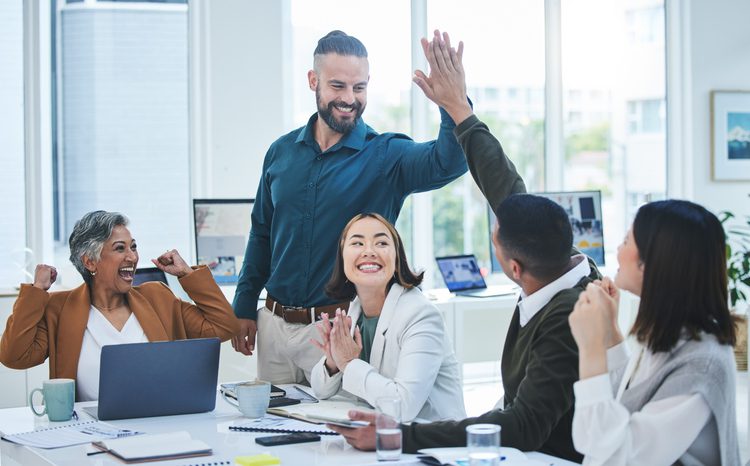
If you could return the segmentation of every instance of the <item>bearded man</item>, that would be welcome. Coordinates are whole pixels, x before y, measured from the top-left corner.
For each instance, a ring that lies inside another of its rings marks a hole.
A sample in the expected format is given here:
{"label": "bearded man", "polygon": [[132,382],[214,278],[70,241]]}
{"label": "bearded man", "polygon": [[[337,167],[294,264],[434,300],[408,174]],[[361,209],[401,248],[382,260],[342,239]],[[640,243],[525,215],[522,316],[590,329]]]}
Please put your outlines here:
{"label": "bearded man", "polygon": [[[349,303],[338,302],[325,295],[324,287],[331,274],[337,250],[337,239],[349,219],[362,212],[376,212],[395,224],[404,201],[409,194],[440,188],[465,173],[468,168],[463,152],[453,132],[458,117],[441,108],[441,123],[437,140],[417,144],[406,135],[394,133],[378,134],[361,119],[367,103],[369,68],[366,48],[359,40],[340,31],[332,31],[319,40],[314,53],[314,68],[308,72],[309,88],[316,93],[317,109],[306,125],[281,137],[272,144],[265,157],[252,215],[252,225],[233,305],[234,310],[241,323],[241,332],[233,340],[234,349],[246,355],[258,351],[258,378],[276,383],[303,383],[309,380],[311,370],[323,353],[309,342],[317,335],[314,323],[323,312],[333,316],[337,308],[346,309]],[[265,286],[268,296],[263,307],[257,310],[258,297]],[[456,82],[456,94],[465,96],[465,82]]]}

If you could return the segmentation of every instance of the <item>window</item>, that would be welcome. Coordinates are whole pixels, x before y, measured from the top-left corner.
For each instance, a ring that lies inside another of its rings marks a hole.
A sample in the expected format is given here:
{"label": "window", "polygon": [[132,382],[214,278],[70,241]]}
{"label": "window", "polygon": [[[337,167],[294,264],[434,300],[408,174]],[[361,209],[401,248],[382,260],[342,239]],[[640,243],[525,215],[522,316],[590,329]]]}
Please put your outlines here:
{"label": "window", "polygon": [[23,0],[0,1],[0,56],[2,60],[0,67],[0,121],[0,146],[2,150],[0,157],[0,236],[0,288],[9,288],[29,279],[23,273],[24,269],[33,270],[34,257],[26,251],[26,230],[24,128],[24,87],[23,64]]}
{"label": "window", "polygon": [[652,100],[639,100],[627,102],[628,116],[628,129],[631,134],[640,133],[663,133],[665,129],[666,120],[665,101],[663,100],[650,99]]}
{"label": "window", "polygon": [[[501,142],[506,153],[511,157],[530,190],[542,190],[544,186],[544,126],[545,104],[543,96],[545,79],[544,44],[544,1],[507,1],[489,2],[478,0],[468,0],[461,5],[465,11],[481,11],[481,15],[456,15],[455,2],[441,0],[427,2],[428,32],[438,27],[449,32],[453,41],[463,40],[466,45],[464,60],[469,98],[473,100],[475,112]],[[435,256],[474,252],[484,270],[489,269],[491,252],[486,202],[469,173],[433,194],[433,246]],[[442,281],[436,273],[435,286],[442,286]],[[436,135],[438,115],[432,115]],[[493,39],[487,40],[488,30]]]}
{"label": "window", "polygon": [[[664,37],[663,0],[649,0],[644,10],[626,10],[627,2],[615,0],[566,0],[562,5],[562,33],[563,129],[565,153],[563,190],[602,190],[604,243],[608,253],[607,264],[614,265],[614,253],[638,206],[644,200],[664,197],[666,190],[666,146],[664,101],[665,95],[665,64],[663,47],[644,48],[640,42],[656,42],[655,37]],[[640,43],[633,39],[635,24],[648,30],[648,36],[639,28]]]}
{"label": "window", "polygon": [[646,7],[629,10],[625,12],[625,16],[628,42],[632,44],[658,44],[664,42],[664,9],[661,2],[646,2],[649,3],[655,3]]}
{"label": "window", "polygon": [[143,2],[127,2],[116,5],[109,2],[57,3],[56,17],[59,41],[57,45],[58,107],[57,200],[58,238],[60,242],[58,266],[66,262],[67,240],[75,222],[85,213],[94,210],[120,211],[130,218],[132,235],[138,240],[141,258],[155,257],[167,248],[176,248],[189,258],[191,238],[188,137],[188,28],[187,5]]}
{"label": "window", "polygon": [[[332,30],[339,29],[358,38],[367,48],[371,75],[368,87],[368,100],[363,120],[376,131],[381,133],[390,131],[411,134],[410,109],[411,73],[411,58],[405,45],[411,43],[409,3],[398,0],[386,0],[379,2],[377,8],[367,8],[367,17],[364,21],[362,4],[332,0],[312,2],[305,0],[292,0],[291,5],[293,65],[294,99],[294,124],[298,127],[306,124],[311,115],[316,112],[315,97],[307,85],[307,72],[312,68],[313,52],[318,40]],[[408,255],[412,257],[412,202],[410,196],[404,204],[396,226],[402,238]],[[388,34],[383,34],[383,24],[388,24]]]}

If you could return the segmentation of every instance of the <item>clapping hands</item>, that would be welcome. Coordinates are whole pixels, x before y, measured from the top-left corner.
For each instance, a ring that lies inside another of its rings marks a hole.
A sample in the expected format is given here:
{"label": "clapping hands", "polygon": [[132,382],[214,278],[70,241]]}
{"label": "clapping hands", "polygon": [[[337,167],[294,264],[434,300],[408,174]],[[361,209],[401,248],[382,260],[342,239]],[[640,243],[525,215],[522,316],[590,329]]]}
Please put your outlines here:
{"label": "clapping hands", "polygon": [[604,278],[603,280],[590,283],[580,295],[568,319],[572,334],[579,348],[581,378],[584,378],[606,372],[606,350],[623,341],[617,322],[620,292],[610,278]]}
{"label": "clapping hands", "polygon": [[322,339],[322,343],[311,338],[311,342],[325,353],[326,357],[325,365],[330,375],[332,375],[339,371],[343,372],[350,361],[359,357],[362,350],[362,340],[359,326],[354,329],[354,337],[351,336],[352,321],[345,311],[337,308],[335,317],[332,322],[327,313],[321,314],[321,321],[315,324]]}

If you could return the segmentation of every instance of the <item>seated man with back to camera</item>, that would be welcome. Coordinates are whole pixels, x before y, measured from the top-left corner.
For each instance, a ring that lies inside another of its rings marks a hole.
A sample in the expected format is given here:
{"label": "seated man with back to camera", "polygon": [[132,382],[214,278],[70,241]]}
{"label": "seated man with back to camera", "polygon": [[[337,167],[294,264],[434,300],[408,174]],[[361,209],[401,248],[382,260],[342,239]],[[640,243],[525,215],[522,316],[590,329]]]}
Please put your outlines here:
{"label": "seated man with back to camera", "polygon": [[231,307],[206,266],[191,268],[173,248],[152,261],[160,270],[176,277],[195,304],[180,300],[162,282],[147,282],[139,286],[131,286],[139,259],[136,242],[127,227],[129,219],[117,212],[95,211],[86,214],[76,223],[69,239],[70,259],[84,279],[84,284],[70,291],[47,292],[58,276],[55,267],[43,264],[37,265],[33,284],[23,284],[0,342],[0,362],[10,368],[25,369],[41,364],[49,357],[49,378],[70,378],[76,381],[76,400],[83,401],[98,399],[101,349],[104,345],[212,337],[228,340],[239,331],[239,325]]}
{"label": "seated man with back to camera", "polygon": [[[546,198],[518,193],[525,193],[525,185],[499,143],[466,103],[465,87],[462,95],[451,94],[448,83],[465,80],[461,60],[463,47],[460,43],[457,51],[451,48],[448,38],[436,36],[431,42],[422,41],[431,68],[437,68],[429,78],[419,71],[414,79],[430,98],[441,106],[462,117],[455,132],[464,150],[471,173],[499,220],[492,237],[496,256],[508,276],[522,287],[521,298],[512,318],[502,356],[503,406],[476,417],[460,421],[402,426],[404,452],[415,452],[422,448],[466,445],[465,427],[470,424],[491,423],[501,425],[503,445],[527,451],[535,450],[576,461],[582,458],[572,445],[571,428],[573,413],[573,384],[578,378],[578,352],[566,321],[579,294],[591,280],[601,278],[595,265],[572,248],[572,230],[567,216],[561,207]],[[373,449],[375,441],[374,428],[350,429],[331,426],[344,435],[351,444],[360,449]],[[374,415],[353,411],[351,418],[374,422]]]}

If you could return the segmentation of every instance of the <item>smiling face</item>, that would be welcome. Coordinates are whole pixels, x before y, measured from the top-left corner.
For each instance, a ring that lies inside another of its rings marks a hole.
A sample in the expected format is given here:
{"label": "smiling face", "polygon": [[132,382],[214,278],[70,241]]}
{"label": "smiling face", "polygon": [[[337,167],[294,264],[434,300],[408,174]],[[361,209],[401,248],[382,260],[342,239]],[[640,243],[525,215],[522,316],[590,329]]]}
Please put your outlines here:
{"label": "smiling face", "polygon": [[367,86],[369,79],[369,66],[367,58],[332,53],[316,57],[315,70],[308,73],[309,84],[311,89],[315,91],[319,117],[330,129],[338,133],[346,134],[352,130],[363,113],[367,103]]}
{"label": "smiling face", "polygon": [[623,243],[618,247],[617,258],[619,266],[615,279],[615,284],[620,288],[628,291],[640,297],[643,283],[643,274],[644,266],[640,259],[640,256],[633,234],[632,226],[628,231]]}
{"label": "smiling face", "polygon": [[139,258],[136,243],[129,231],[125,226],[118,225],[113,228],[112,233],[103,245],[99,260],[95,261],[84,255],[84,264],[88,270],[96,272],[93,282],[93,286],[114,293],[127,293],[132,286],[133,279]]}
{"label": "smiling face", "polygon": [[362,289],[385,290],[388,283],[393,278],[396,267],[397,255],[394,239],[386,225],[374,218],[367,217],[354,222],[345,235],[342,255],[344,272],[348,280],[353,283],[359,293]]}

